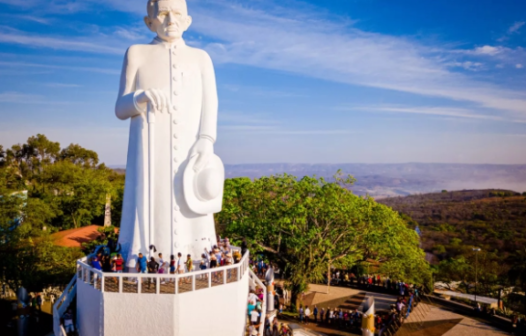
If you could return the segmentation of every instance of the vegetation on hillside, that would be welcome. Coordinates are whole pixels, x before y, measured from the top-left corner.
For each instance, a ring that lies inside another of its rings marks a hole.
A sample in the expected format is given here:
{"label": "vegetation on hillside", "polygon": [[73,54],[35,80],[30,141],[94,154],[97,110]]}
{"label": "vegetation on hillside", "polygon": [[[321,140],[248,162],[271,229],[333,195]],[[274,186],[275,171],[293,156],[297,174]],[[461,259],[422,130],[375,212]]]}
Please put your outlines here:
{"label": "vegetation on hillside", "polygon": [[[7,281],[13,289],[21,285],[31,290],[55,283],[67,283],[74,270],[75,260],[82,255],[81,251],[53,246],[48,234],[61,230],[80,227],[97,222],[102,223],[107,194],[117,200],[121,199],[124,177],[116,173],[99,162],[97,153],[72,144],[62,150],[59,143],[51,141],[41,134],[28,138],[27,143],[15,145],[6,150],[0,145],[0,281]],[[114,201],[114,208],[119,215],[121,205]]]}
{"label": "vegetation on hillside", "polygon": [[[425,251],[433,255],[433,263],[437,264],[437,279],[448,282],[456,280],[473,283],[478,273],[479,291],[490,293],[502,286],[517,285],[526,291],[526,208],[526,195],[504,190],[472,190],[449,192],[445,190],[439,193],[382,199],[378,201],[398,211],[414,226],[418,224],[422,232],[422,246]],[[473,248],[481,248],[480,252],[474,251]],[[465,288],[466,292],[474,289]]]}

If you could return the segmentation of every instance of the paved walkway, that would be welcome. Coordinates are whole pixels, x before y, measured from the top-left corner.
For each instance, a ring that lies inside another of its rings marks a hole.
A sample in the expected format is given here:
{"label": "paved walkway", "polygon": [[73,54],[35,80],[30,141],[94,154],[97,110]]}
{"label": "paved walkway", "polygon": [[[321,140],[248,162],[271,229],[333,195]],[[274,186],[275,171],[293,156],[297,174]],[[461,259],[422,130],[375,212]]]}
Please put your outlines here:
{"label": "paved walkway", "polygon": [[[509,335],[507,333],[481,322],[422,302],[412,314],[396,335],[400,336],[492,336]],[[392,295],[369,292],[352,288],[336,287],[331,287],[328,295],[326,285],[309,285],[310,292],[306,293],[303,297],[303,304],[312,307],[316,304],[319,309],[329,307],[347,310],[359,309],[363,302],[369,297],[373,297],[375,301],[376,310],[388,310],[391,304],[396,302],[397,297]],[[326,325],[319,325],[312,323],[303,326],[308,329],[331,336],[358,335],[362,333],[358,330],[344,331],[336,329]]]}
{"label": "paved walkway", "polygon": [[[509,334],[486,324],[473,319],[433,306],[422,303],[418,307],[416,311],[412,313],[410,317],[402,327],[397,335],[404,336],[485,336],[509,335]],[[419,314],[418,310],[428,312],[425,314]]]}

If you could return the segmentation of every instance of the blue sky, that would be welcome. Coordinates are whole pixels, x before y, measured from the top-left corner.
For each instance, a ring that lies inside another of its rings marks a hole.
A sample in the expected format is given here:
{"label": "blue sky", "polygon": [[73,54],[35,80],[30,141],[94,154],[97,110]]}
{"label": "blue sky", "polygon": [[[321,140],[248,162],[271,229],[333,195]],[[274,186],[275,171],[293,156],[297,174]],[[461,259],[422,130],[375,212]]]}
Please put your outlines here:
{"label": "blue sky", "polygon": [[[219,132],[216,150],[226,163],[377,163],[424,162],[526,164],[526,2],[521,0],[467,0],[459,1],[319,0],[301,1],[279,0],[188,0],[189,11],[195,21],[185,36],[187,43],[207,50],[215,63],[220,101]],[[97,151],[108,165],[125,164],[129,122],[119,121],[113,113],[124,52],[132,44],[149,43],[154,36],[144,27],[145,0],[91,0],[73,1],[51,0],[0,0],[0,145],[9,146],[37,133],[42,133],[64,145],[75,143]]]}

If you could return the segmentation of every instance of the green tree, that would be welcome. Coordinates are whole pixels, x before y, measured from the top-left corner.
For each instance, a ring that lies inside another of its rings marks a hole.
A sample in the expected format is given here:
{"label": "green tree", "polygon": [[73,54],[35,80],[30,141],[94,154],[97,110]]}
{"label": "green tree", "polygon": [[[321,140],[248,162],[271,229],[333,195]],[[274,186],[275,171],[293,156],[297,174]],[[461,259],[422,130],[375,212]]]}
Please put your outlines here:
{"label": "green tree", "polygon": [[262,252],[266,254],[283,269],[294,299],[311,282],[322,280],[330,264],[337,267],[351,266],[370,259],[377,260],[385,264],[385,269],[405,279],[408,275],[415,276],[411,271],[420,268],[419,275],[425,274],[429,268],[420,249],[417,234],[407,226],[397,213],[369,198],[360,198],[346,188],[354,179],[337,177],[336,182],[330,183],[321,178],[305,177],[299,180],[291,175],[263,177],[252,181],[247,178],[228,179],[225,184],[223,211],[215,216],[218,230],[228,236],[237,239],[246,238],[254,252]]}
{"label": "green tree", "polygon": [[77,165],[81,165],[87,167],[96,167],[99,162],[98,155],[96,152],[86,149],[82,147],[77,144],[71,144],[66,148],[61,151],[59,156],[61,160],[65,160]]}
{"label": "green tree", "polygon": [[90,221],[95,217],[103,214],[106,201],[106,195],[113,191],[109,177],[111,173],[108,169],[102,166],[94,169],[77,165],[69,161],[59,161],[52,165],[46,166],[38,178],[38,182],[43,188],[41,188],[43,199],[51,203],[55,203],[60,210],[60,214],[54,220],[54,225],[65,229],[73,227],[77,228],[82,226],[91,224]]}

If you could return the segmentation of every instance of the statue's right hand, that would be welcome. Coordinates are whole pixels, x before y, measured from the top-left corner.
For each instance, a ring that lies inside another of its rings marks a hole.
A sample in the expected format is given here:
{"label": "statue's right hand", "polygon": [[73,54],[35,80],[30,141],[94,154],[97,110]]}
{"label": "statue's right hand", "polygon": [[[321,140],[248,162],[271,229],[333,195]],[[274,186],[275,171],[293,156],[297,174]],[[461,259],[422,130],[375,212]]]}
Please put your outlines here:
{"label": "statue's right hand", "polygon": [[154,110],[155,111],[162,112],[169,109],[169,100],[166,96],[162,90],[156,89],[148,89],[138,95],[136,98],[137,103],[141,104],[150,103]]}

